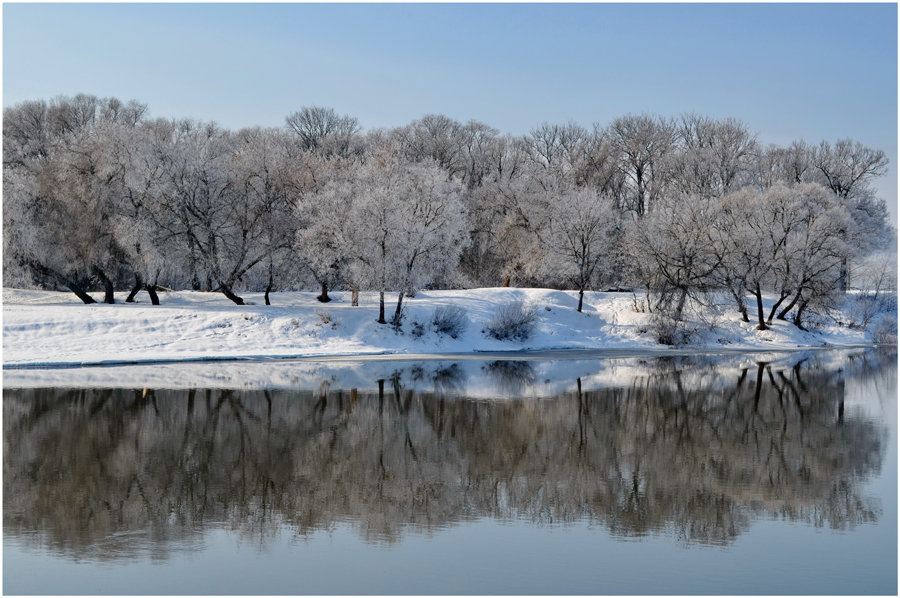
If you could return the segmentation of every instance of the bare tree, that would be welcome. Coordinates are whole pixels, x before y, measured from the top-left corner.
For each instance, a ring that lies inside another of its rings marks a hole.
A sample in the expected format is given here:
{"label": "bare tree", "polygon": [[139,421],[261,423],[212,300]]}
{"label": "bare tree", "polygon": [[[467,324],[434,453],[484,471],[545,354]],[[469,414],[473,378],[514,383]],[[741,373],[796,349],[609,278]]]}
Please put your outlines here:
{"label": "bare tree", "polygon": [[630,115],[615,119],[606,131],[619,158],[620,167],[627,177],[628,185],[624,207],[642,216],[650,210],[652,205],[662,194],[665,184],[667,163],[675,141],[675,127],[671,121],[647,115]]}
{"label": "bare tree", "polygon": [[316,106],[310,106],[293,113],[286,117],[287,127],[298,136],[301,148],[305,150],[326,155],[334,154],[346,157],[353,152],[354,138],[360,133],[361,128],[356,118],[348,115],[339,115],[334,109]]}
{"label": "bare tree", "polygon": [[682,115],[676,134],[681,147],[672,160],[671,178],[674,186],[684,193],[707,198],[718,197],[750,183],[750,174],[757,149],[754,137],[744,124],[734,119],[716,120],[697,114]]}
{"label": "bare tree", "polygon": [[582,312],[584,293],[594,282],[604,263],[611,261],[618,215],[615,209],[614,200],[591,189],[582,188],[561,191],[551,205],[550,225],[544,240],[550,255],[549,264],[555,275],[564,279],[579,291],[578,312]]}

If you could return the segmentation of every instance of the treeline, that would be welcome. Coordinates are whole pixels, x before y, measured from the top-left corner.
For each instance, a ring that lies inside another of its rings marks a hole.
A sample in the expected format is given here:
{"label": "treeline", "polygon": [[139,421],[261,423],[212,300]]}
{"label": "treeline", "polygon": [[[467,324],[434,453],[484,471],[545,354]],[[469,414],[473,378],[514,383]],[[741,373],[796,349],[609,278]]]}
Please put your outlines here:
{"label": "treeline", "polygon": [[[458,288],[517,285],[578,289],[629,288],[647,292],[642,306],[678,323],[689,305],[714,295],[729,297],[734,312],[764,328],[775,318],[790,318],[802,327],[809,315],[826,308],[848,283],[849,265],[891,242],[885,202],[874,194],[872,181],[886,172],[885,153],[850,140],[763,147],[744,123],[689,113],[673,119],[650,115],[625,115],[606,125],[541,124],[524,136],[505,135],[481,122],[461,123],[442,115],[429,115],[401,127],[363,132],[357,120],[328,108],[308,107],[288,116],[282,128],[223,129],[211,122],[150,118],[145,104],[82,95],[22,103],[3,110],[4,286],[68,287],[86,302],[94,301],[87,291],[103,290],[108,303],[116,290],[148,291],[156,304],[156,287],[220,291],[239,304],[242,292],[311,288],[320,289],[323,302],[331,289],[381,292],[380,322],[385,322],[384,292],[398,292],[395,320],[402,317],[402,299],[425,287]],[[764,311],[762,293],[775,293],[776,304]]]}

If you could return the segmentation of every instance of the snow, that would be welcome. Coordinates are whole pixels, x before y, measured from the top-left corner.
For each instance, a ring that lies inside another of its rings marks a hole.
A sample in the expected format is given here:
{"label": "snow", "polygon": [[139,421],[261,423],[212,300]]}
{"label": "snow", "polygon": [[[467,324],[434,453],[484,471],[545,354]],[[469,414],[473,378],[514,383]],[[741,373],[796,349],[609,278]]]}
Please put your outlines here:
{"label": "snow", "polygon": [[[650,314],[635,311],[632,293],[586,292],[583,314],[576,311],[578,292],[543,289],[489,288],[482,289],[419,292],[415,298],[406,298],[402,330],[377,324],[378,293],[361,293],[359,307],[350,306],[350,293],[333,292],[334,301],[322,305],[313,292],[272,293],[272,306],[265,306],[262,294],[246,293],[246,306],[235,305],[220,294],[186,291],[160,293],[161,306],[152,306],[143,293],[136,304],[124,304],[125,294],[117,295],[117,305],[83,305],[72,293],[11,289],[3,289],[3,364],[7,378],[12,368],[55,367],[132,363],[141,364],[217,360],[245,360],[385,355],[408,358],[437,355],[446,359],[474,353],[493,359],[505,357],[490,352],[588,350],[595,356],[684,353],[654,342]],[[717,319],[717,328],[703,330],[690,350],[735,351],[779,351],[826,346],[868,346],[872,342],[865,332],[833,324],[814,332],[803,332],[789,322],[775,321],[771,330],[757,331],[753,323],[744,323],[728,312]],[[500,304],[519,300],[536,309],[538,321],[533,335],[525,342],[501,341],[490,338],[482,331]],[[456,305],[464,309],[469,323],[457,339],[439,335],[428,327],[432,313],[438,305]],[[386,296],[386,317],[392,315],[397,295]],[[417,339],[411,333],[416,321],[424,324],[425,333]]]}

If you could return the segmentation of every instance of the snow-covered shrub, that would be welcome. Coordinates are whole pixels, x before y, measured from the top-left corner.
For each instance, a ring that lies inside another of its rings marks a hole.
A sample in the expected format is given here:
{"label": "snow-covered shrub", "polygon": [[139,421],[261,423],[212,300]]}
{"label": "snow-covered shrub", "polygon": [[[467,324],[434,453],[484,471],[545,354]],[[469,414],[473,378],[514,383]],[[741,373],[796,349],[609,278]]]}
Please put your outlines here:
{"label": "snow-covered shrub", "polygon": [[425,328],[423,324],[417,320],[412,323],[412,327],[410,331],[410,335],[415,339],[419,339],[423,336],[425,332]]}
{"label": "snow-covered shrub", "polygon": [[898,340],[898,325],[897,318],[893,315],[885,315],[873,328],[872,332],[873,342],[880,344],[891,344],[896,345]]}
{"label": "snow-covered shrub", "polygon": [[678,320],[668,315],[660,313],[655,313],[651,321],[650,329],[657,341],[661,344],[673,346],[681,346],[688,345],[699,337],[702,332],[700,323],[682,320]]}
{"label": "snow-covered shrub", "polygon": [[854,285],[861,290],[855,294],[848,294],[845,309],[849,321],[848,325],[852,328],[868,329],[870,321],[876,320],[879,314],[897,313],[897,256],[891,252],[880,252],[864,257],[853,273]]}
{"label": "snow-covered shrub", "polygon": [[649,299],[646,295],[643,297],[639,297],[637,293],[633,292],[632,294],[633,298],[632,306],[635,313],[645,313],[649,311]]}
{"label": "snow-covered shrub", "polygon": [[878,314],[896,311],[897,306],[896,295],[892,293],[861,292],[847,301],[846,308],[847,325],[851,328],[867,329],[870,323]]}
{"label": "snow-covered shrub", "polygon": [[528,339],[531,335],[537,320],[537,314],[533,307],[525,306],[520,300],[500,305],[495,315],[486,325],[485,331],[489,336],[499,340],[508,340],[523,341]]}
{"label": "snow-covered shrub", "polygon": [[447,335],[454,339],[464,332],[468,322],[465,309],[458,306],[449,305],[451,306],[439,306],[434,309],[431,322],[434,331],[440,335]]}
{"label": "snow-covered shrub", "polygon": [[324,310],[316,310],[316,314],[319,320],[318,325],[323,326],[330,326],[334,329],[336,329],[338,325],[338,321],[334,319],[332,315],[328,311]]}

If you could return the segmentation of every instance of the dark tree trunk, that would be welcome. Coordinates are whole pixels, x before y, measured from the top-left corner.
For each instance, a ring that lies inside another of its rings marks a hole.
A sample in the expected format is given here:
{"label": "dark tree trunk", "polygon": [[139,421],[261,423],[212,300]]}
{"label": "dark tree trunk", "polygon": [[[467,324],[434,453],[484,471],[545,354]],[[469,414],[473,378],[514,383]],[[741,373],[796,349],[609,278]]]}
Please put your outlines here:
{"label": "dark tree trunk", "polygon": [[840,291],[846,293],[849,287],[849,272],[848,261],[846,257],[841,258],[840,271],[840,276],[838,284]]}
{"label": "dark tree trunk", "polygon": [[398,296],[398,300],[396,308],[394,315],[392,319],[392,324],[396,329],[400,326],[402,314],[402,303],[404,296],[404,292],[400,291]]}
{"label": "dark tree trunk", "polygon": [[777,317],[780,319],[785,320],[787,315],[794,307],[801,298],[802,289],[799,289],[788,305],[783,309],[779,313]]}
{"label": "dark tree trunk", "polygon": [[806,330],[802,323],[803,314],[807,307],[809,302],[808,299],[801,302],[797,309],[796,315],[794,319],[794,324],[802,330]]}
{"label": "dark tree trunk", "polygon": [[754,292],[756,299],[758,315],[758,319],[759,323],[757,327],[758,330],[767,330],[768,328],[765,321],[765,315],[764,310],[761,290],[759,285],[757,282]]}
{"label": "dark tree trunk", "polygon": [[742,321],[749,322],[749,316],[744,297],[736,290],[729,284],[728,285],[729,291],[735,301],[741,316]]}
{"label": "dark tree trunk", "polygon": [[642,169],[637,169],[636,174],[636,179],[638,195],[637,202],[636,210],[639,216],[644,216],[646,208],[643,187],[643,174]]}
{"label": "dark tree trunk", "polygon": [[70,281],[65,283],[65,284],[83,303],[88,304],[93,304],[97,301],[89,295],[76,283]]}
{"label": "dark tree trunk", "polygon": [[221,283],[220,289],[225,296],[230,300],[238,305],[246,305],[242,298],[234,294],[230,286],[224,283]]}
{"label": "dark tree trunk", "polygon": [[132,288],[128,296],[125,301],[127,303],[133,303],[136,296],[144,286],[141,276],[137,273],[134,274],[135,280],[135,284]]}
{"label": "dark tree trunk", "polygon": [[351,286],[351,305],[354,307],[358,307],[359,303],[359,289],[355,286]]}
{"label": "dark tree trunk", "polygon": [[67,287],[85,304],[92,304],[97,302],[75,282],[67,276],[62,274],[35,261],[30,261],[26,264],[41,276],[54,278],[62,284]]}
{"label": "dark tree trunk", "polygon": [[202,288],[197,269],[195,244],[194,239],[192,234],[188,234],[190,271],[192,291],[198,291]]}
{"label": "dark tree trunk", "polygon": [[[582,288],[580,289],[579,290],[579,300],[577,310],[578,312],[582,312],[583,302],[584,293],[584,289]],[[579,381],[580,383],[580,378]]]}
{"label": "dark tree trunk", "polygon": [[112,282],[99,267],[94,266],[94,270],[104,287],[105,291],[104,296],[104,303],[109,304],[115,304],[114,291],[114,287]]}
{"label": "dark tree trunk", "polygon": [[318,302],[326,303],[331,301],[331,299],[328,295],[328,290],[327,283],[322,282],[321,285],[321,294],[317,298]]}
{"label": "dark tree trunk", "polygon": [[779,298],[772,307],[767,318],[767,324],[771,325],[772,322],[779,307],[785,300],[790,295],[787,293],[782,293]]}
{"label": "dark tree trunk", "polygon": [[151,304],[156,306],[160,305],[160,301],[156,292],[156,284],[146,284],[145,288],[149,295],[151,300]]}
{"label": "dark tree trunk", "polygon": [[379,317],[377,322],[381,324],[386,324],[385,316],[384,291],[385,290],[380,290],[379,307]]}
{"label": "dark tree trunk", "polygon": [[269,276],[267,285],[265,291],[264,299],[267,306],[271,305],[270,300],[270,293],[273,289],[274,285],[274,280],[272,264],[270,262],[269,269]]}
{"label": "dark tree trunk", "polygon": [[682,321],[683,312],[686,302],[688,294],[688,290],[687,287],[681,287],[680,292],[679,300],[678,302],[674,319],[679,322]]}

